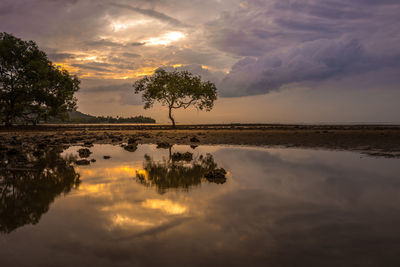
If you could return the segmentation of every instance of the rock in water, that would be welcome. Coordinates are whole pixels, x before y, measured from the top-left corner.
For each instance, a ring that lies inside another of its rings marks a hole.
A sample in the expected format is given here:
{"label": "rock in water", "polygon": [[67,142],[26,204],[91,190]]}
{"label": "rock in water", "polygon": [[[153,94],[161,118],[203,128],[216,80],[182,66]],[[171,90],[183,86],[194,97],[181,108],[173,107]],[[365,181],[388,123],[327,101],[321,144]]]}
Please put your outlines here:
{"label": "rock in water", "polygon": [[226,182],[226,173],[227,173],[225,169],[221,168],[219,169],[215,169],[205,174],[205,178],[210,182],[213,182],[218,184],[222,184]]}
{"label": "rock in water", "polygon": [[160,142],[158,143],[157,144],[157,148],[166,149],[170,148],[171,147],[173,146],[167,142]]}
{"label": "rock in water", "polygon": [[127,151],[131,152],[135,152],[137,149],[138,144],[136,143],[132,144],[129,144],[122,147]]}
{"label": "rock in water", "polygon": [[83,149],[79,149],[78,152],[80,157],[83,158],[88,158],[92,152],[88,149],[86,148],[81,148]]}
{"label": "rock in water", "polygon": [[85,159],[81,159],[83,160],[79,160],[75,162],[77,166],[78,165],[90,165],[90,161]]}

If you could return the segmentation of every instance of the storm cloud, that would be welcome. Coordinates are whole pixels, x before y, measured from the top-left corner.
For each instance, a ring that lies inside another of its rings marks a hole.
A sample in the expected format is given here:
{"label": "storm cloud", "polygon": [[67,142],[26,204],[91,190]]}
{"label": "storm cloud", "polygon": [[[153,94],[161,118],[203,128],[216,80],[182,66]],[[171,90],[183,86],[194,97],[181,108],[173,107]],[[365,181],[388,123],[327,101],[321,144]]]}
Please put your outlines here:
{"label": "storm cloud", "polygon": [[300,0],[298,1],[247,1],[246,9],[223,15],[218,19],[208,24],[209,36],[212,44],[219,49],[224,49],[232,54],[244,57],[233,65],[230,72],[220,85],[221,95],[230,97],[263,94],[280,89],[283,85],[311,81],[322,81],[386,69],[396,70],[400,72],[400,51],[396,44],[399,40],[399,36],[395,33],[400,24],[398,13],[400,9],[400,4],[393,1],[351,1],[322,1]]}
{"label": "storm cloud", "polygon": [[288,49],[285,53],[276,53],[255,58],[248,57],[236,63],[232,68],[230,74],[226,76],[221,84],[222,91],[222,95],[227,96],[238,96],[264,94],[277,89],[286,84],[307,81],[320,81],[374,71],[387,67],[400,68],[399,56],[387,57],[380,57],[367,53],[358,40],[337,40],[321,39],[316,41],[305,42],[293,48]]}

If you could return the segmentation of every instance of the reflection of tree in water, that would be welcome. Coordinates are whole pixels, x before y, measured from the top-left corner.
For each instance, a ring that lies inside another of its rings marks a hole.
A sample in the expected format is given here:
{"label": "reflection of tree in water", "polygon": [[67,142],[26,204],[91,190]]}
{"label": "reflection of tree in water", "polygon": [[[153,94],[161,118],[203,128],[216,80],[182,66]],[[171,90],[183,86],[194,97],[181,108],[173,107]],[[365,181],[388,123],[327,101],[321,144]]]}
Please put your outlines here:
{"label": "reflection of tree in water", "polygon": [[201,155],[193,160],[193,154],[189,152],[183,153],[179,153],[170,154],[168,162],[166,160],[159,162],[154,161],[151,156],[145,155],[143,166],[143,170],[138,171],[136,174],[136,180],[140,183],[146,186],[156,186],[158,193],[163,194],[170,188],[188,190],[194,186],[200,185],[202,181],[207,181],[222,184],[226,182],[225,175],[216,179],[204,178],[216,171],[224,169],[217,169],[217,165],[214,160],[211,154]]}
{"label": "reflection of tree in water", "polygon": [[0,232],[9,233],[22,226],[28,224],[34,224],[38,223],[42,215],[48,211],[50,205],[58,195],[67,193],[80,184],[79,174],[75,172],[74,168],[71,164],[73,158],[64,158],[60,156],[61,150],[53,148],[47,151],[36,149],[29,151],[25,151],[13,149],[6,152],[0,153]]}

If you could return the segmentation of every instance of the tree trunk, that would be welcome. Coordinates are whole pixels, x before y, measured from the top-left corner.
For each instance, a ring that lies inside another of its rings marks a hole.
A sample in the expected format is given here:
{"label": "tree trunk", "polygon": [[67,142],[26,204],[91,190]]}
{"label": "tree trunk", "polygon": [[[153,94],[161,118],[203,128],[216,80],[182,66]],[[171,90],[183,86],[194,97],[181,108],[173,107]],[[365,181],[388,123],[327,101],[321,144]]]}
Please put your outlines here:
{"label": "tree trunk", "polygon": [[172,107],[170,107],[169,110],[169,117],[172,122],[172,128],[176,129],[174,128],[176,128],[175,121],[172,115]]}

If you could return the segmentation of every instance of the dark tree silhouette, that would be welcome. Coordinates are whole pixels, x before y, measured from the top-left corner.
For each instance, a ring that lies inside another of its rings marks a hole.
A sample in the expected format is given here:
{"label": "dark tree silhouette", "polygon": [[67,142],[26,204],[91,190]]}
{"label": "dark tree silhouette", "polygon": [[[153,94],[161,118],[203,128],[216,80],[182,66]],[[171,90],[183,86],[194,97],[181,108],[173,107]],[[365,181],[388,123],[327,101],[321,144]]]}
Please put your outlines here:
{"label": "dark tree silhouette", "polygon": [[154,161],[150,156],[146,155],[143,165],[143,170],[136,173],[136,181],[148,187],[155,186],[158,193],[163,194],[169,189],[182,189],[186,191],[192,187],[200,185],[202,181],[206,181],[223,184],[226,180],[226,178],[208,180],[205,176],[217,169],[217,165],[214,160],[211,154],[202,155],[192,160],[192,155],[189,157],[190,152],[182,153],[170,153],[169,159],[159,162]]}
{"label": "dark tree silhouette", "polygon": [[186,108],[193,106],[201,110],[211,111],[214,101],[217,99],[216,88],[214,84],[209,81],[203,82],[200,76],[196,76],[186,71],[178,71],[168,72],[162,69],[158,69],[152,76],[144,78],[135,82],[133,86],[136,94],[139,93],[143,93],[142,98],[145,103],[144,108],[147,109],[153,106],[154,102],[156,101],[169,108],[169,117],[172,123],[172,127],[175,128],[175,120],[172,115],[172,109]]}
{"label": "dark tree silhouette", "polygon": [[54,149],[47,151],[36,149],[29,150],[29,152],[14,149],[7,152],[0,152],[0,232],[5,233],[9,233],[26,224],[34,224],[38,223],[42,215],[49,210],[49,205],[53,202],[55,198],[61,194],[66,194],[79,185],[79,174],[75,172],[71,159],[60,157],[60,149]]}
{"label": "dark tree silhouette", "polygon": [[77,77],[70,75],[67,70],[56,68],[47,57],[45,53],[39,49],[35,42],[31,41],[24,41],[7,33],[0,33],[0,119],[8,126],[17,121],[22,122],[30,122],[34,124],[39,120],[46,120],[51,117],[55,117],[66,118],[67,112],[73,110],[76,105],[76,100],[73,95],[79,90],[79,81]]}

